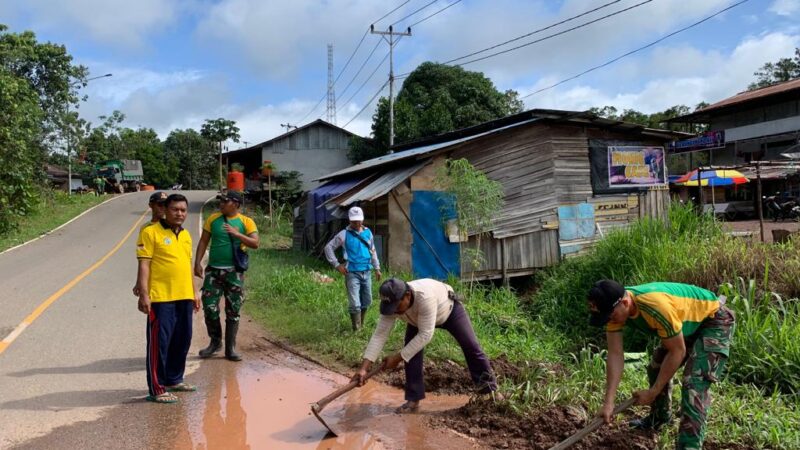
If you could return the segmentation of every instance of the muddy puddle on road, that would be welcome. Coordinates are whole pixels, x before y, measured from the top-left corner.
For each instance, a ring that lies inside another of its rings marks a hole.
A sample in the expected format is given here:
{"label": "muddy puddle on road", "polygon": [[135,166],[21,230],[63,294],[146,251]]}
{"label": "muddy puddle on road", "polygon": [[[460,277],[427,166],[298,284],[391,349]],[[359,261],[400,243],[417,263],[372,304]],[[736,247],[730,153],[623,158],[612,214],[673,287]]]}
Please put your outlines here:
{"label": "muddy puddle on road", "polygon": [[262,350],[262,355],[256,357],[251,350],[247,355],[250,359],[237,364],[219,358],[203,361],[192,381],[202,388],[198,393],[183,396],[186,426],[178,426],[173,448],[178,450],[203,449],[455,449],[481,448],[475,442],[448,430],[432,429],[424,424],[427,415],[463,406],[468,400],[462,396],[430,396],[422,403],[421,414],[397,415],[393,410],[403,402],[403,391],[371,381],[365,387],[355,389],[327,406],[321,413],[326,422],[339,432],[339,436],[328,435],[326,428],[310,413],[310,405],[350,380],[345,377],[329,371],[275,348]]}

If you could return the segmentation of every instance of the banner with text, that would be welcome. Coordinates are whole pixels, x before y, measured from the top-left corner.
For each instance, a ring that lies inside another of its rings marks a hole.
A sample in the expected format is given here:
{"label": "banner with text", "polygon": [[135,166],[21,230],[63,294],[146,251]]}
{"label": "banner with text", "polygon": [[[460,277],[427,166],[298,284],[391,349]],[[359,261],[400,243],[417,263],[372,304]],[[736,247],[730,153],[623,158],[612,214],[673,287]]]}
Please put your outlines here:
{"label": "banner with text", "polygon": [[610,188],[628,188],[632,186],[649,186],[666,185],[667,182],[664,147],[640,146],[608,146],[608,179]]}

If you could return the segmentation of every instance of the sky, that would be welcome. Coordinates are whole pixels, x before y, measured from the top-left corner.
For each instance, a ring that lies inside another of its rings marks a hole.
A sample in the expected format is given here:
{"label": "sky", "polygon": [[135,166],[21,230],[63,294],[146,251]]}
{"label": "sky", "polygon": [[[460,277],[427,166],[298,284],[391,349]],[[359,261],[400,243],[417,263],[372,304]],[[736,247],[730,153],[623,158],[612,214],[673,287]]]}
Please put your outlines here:
{"label": "sky", "polygon": [[[800,0],[749,0],[705,22],[607,66],[547,90],[527,96],[653,42],[735,4],[742,0],[388,0],[291,0],[1,0],[0,19],[13,33],[31,29],[40,40],[64,44],[76,63],[89,67],[91,77],[111,72],[113,76],[92,81],[82,92],[89,97],[80,107],[80,114],[97,125],[100,117],[118,109],[126,115],[125,126],[154,128],[163,139],[174,129],[199,128],[205,120],[221,117],[237,121],[242,142],[227,144],[231,150],[265,141],[286,132],[281,124],[301,125],[327,116],[328,44],[333,44],[337,125],[363,136],[369,136],[376,95],[388,96],[388,43],[368,29],[385,30],[392,24],[397,32],[413,25],[410,37],[402,37],[394,46],[394,68],[396,76],[408,73],[423,61],[446,62],[600,8],[593,12],[458,63],[537,40],[541,42],[463,66],[468,70],[484,72],[501,92],[512,88],[524,97],[525,107],[579,110],[608,105],[651,113],[679,104],[693,106],[703,101],[712,103],[742,91],[754,80],[753,72],[767,62],[791,56],[800,44]],[[402,78],[396,82],[395,92],[401,88]],[[573,31],[567,29],[595,21]]]}

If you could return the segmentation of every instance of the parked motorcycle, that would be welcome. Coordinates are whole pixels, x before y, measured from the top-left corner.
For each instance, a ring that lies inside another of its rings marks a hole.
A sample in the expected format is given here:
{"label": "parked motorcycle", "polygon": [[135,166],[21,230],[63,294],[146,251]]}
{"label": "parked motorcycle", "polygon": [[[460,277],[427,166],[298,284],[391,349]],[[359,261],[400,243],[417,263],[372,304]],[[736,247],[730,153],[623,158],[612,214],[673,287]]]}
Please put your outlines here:
{"label": "parked motorcycle", "polygon": [[765,210],[769,212],[774,221],[783,221],[784,219],[800,221],[800,203],[798,203],[797,199],[789,197],[780,197],[778,195],[766,197],[764,201]]}

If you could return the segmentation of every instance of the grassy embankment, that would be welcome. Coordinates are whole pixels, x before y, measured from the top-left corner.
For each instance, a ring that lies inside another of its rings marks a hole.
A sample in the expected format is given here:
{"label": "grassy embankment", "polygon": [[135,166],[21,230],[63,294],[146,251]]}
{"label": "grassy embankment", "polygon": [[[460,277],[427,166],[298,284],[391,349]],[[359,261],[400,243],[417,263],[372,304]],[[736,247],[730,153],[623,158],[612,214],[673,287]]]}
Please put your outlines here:
{"label": "grassy embankment", "polygon": [[81,195],[68,196],[65,192],[57,191],[44,191],[40,200],[34,211],[29,215],[20,217],[17,228],[5,234],[0,234],[0,251],[13,247],[50,231],[63,224],[93,206],[109,198],[108,196]]}
{"label": "grassy embankment", "polygon": [[[711,440],[721,443],[743,443],[757,447],[800,449],[800,409],[797,402],[800,389],[800,307],[797,298],[797,269],[800,264],[800,242],[775,246],[749,243],[726,237],[714,222],[698,218],[686,210],[674,209],[669,226],[646,220],[603,240],[590,255],[569,260],[537,277],[538,291],[524,300],[508,289],[475,288],[466,303],[477,334],[490,358],[503,355],[523,368],[523,382],[506,381],[503,388],[512,409],[522,414],[556,405],[574,405],[591,412],[598,409],[605,383],[602,333],[586,325],[585,291],[598,278],[613,277],[627,285],[656,280],[691,282],[727,295],[731,306],[738,314],[736,336],[726,380],[713,387],[713,405],[708,434]],[[266,248],[253,252],[247,282],[249,291],[245,311],[280,337],[324,360],[356,365],[375,323],[377,312],[371,309],[365,330],[354,335],[349,329],[343,280],[326,263],[289,251],[277,251]],[[459,349],[446,333],[437,333],[426,351],[426,358],[464,361]],[[620,392],[624,395],[647,386],[642,362],[627,365]],[[259,215],[263,243],[286,239],[292,228],[287,220],[280,221],[270,230]],[[636,335],[626,335],[626,350],[641,351],[653,346],[653,342]],[[659,447],[671,448],[677,427],[667,427],[659,437]],[[396,329],[386,349],[398,349],[403,332]],[[332,283],[316,282],[313,270],[334,278]],[[676,410],[681,397],[677,388],[673,400]],[[465,293],[469,289],[456,283],[456,289]]]}

